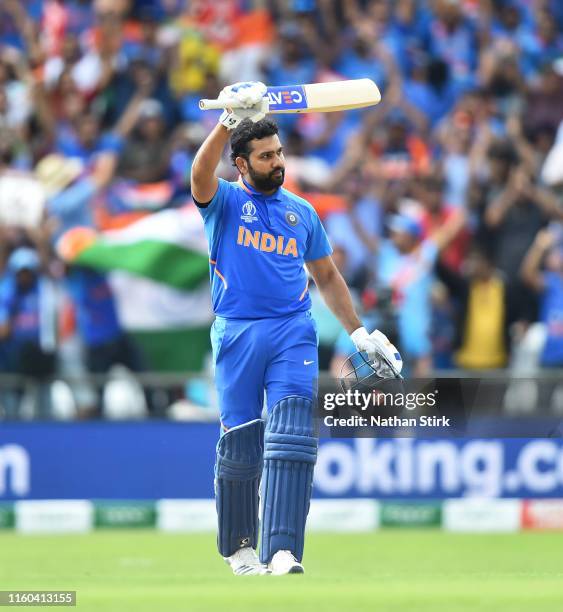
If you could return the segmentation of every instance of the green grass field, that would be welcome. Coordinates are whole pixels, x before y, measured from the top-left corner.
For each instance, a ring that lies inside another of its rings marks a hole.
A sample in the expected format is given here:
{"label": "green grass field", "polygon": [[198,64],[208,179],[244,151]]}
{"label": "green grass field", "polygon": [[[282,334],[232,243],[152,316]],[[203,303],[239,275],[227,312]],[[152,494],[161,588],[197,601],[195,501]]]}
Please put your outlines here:
{"label": "green grass field", "polygon": [[234,577],[216,553],[213,534],[175,535],[149,531],[103,531],[81,536],[24,536],[11,533],[0,534],[0,589],[78,590],[78,610],[102,612],[234,611],[263,610],[297,611],[319,609],[323,612],[349,610],[450,612],[483,610],[497,612],[561,612],[563,608],[563,533],[527,533],[504,535],[450,534],[438,531],[387,530],[373,533],[352,535],[314,534],[308,536],[304,562],[307,573],[303,576]]}

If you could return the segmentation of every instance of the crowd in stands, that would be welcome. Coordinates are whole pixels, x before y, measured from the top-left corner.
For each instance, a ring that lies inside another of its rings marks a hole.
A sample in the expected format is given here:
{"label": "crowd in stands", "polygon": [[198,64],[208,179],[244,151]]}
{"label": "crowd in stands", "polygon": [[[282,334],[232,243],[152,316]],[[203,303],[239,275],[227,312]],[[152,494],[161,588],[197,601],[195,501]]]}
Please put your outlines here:
{"label": "crowd in stands", "polygon": [[[141,371],[144,360],[123,329],[106,275],[63,263],[56,255],[57,240],[68,230],[82,225],[104,231],[166,207],[188,206],[190,165],[198,146],[217,121],[218,112],[199,110],[198,99],[215,96],[228,83],[249,80],[282,85],[371,77],[384,95],[377,107],[347,112],[276,115],[286,156],[286,187],[306,197],[318,210],[331,240],[336,260],[351,289],[367,325],[380,328],[400,346],[410,375],[426,375],[435,369],[487,370],[507,367],[531,355],[529,367],[563,368],[563,3],[555,0],[95,0],[4,0],[0,5],[0,371],[44,376],[82,364],[85,370],[104,374],[117,362]],[[319,330],[321,366],[336,373],[350,347],[349,339],[312,287],[311,292]],[[234,170],[225,158],[220,175],[234,180]]]}

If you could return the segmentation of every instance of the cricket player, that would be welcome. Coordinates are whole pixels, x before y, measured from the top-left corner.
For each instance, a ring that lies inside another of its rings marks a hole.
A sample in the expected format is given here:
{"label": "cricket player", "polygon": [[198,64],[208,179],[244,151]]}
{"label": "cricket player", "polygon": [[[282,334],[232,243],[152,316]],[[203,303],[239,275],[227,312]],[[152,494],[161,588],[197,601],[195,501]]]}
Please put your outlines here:
{"label": "cricket player", "polygon": [[[303,573],[304,533],[318,446],[313,424],[313,404],[318,374],[317,333],[311,314],[306,265],[324,299],[350,335],[356,347],[372,356],[383,353],[399,372],[402,366],[400,355],[379,330],[369,334],[357,317],[346,285],[331,258],[332,249],[314,208],[305,200],[283,189],[285,160],[276,124],[264,118],[267,111],[266,86],[254,81],[225,87],[220,96],[238,101],[244,108],[226,109],[196,155],[191,172],[191,194],[202,215],[209,246],[213,308],[216,316],[211,332],[216,383],[221,414],[221,435],[217,447],[215,485],[218,520],[218,549],[236,575]],[[216,170],[229,139],[232,161],[241,175],[235,183],[216,177]],[[262,509],[259,558],[256,551],[258,543],[260,481]],[[266,392],[268,420],[260,420]]]}

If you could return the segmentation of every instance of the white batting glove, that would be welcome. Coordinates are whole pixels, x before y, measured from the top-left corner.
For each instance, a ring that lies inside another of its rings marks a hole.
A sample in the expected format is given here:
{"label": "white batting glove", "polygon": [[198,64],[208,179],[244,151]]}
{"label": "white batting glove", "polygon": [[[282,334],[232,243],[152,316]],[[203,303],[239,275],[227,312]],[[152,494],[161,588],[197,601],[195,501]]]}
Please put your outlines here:
{"label": "white batting glove", "polygon": [[229,131],[235,129],[244,119],[248,118],[253,122],[259,121],[265,117],[269,109],[269,103],[267,98],[265,98],[256,105],[250,108],[229,108],[224,110],[219,119],[219,123],[225,126]]}
{"label": "white batting glove", "polygon": [[253,107],[260,103],[267,93],[267,89],[266,85],[260,82],[240,82],[227,86],[220,92],[218,100],[231,100],[235,102],[234,106],[238,106],[244,108],[248,108]]}
{"label": "white batting glove", "polygon": [[383,355],[398,376],[403,368],[403,362],[400,354],[397,349],[381,331],[377,330],[369,334],[364,326],[354,331],[350,336],[358,351],[363,351],[367,353],[368,359],[372,360],[378,355]]}

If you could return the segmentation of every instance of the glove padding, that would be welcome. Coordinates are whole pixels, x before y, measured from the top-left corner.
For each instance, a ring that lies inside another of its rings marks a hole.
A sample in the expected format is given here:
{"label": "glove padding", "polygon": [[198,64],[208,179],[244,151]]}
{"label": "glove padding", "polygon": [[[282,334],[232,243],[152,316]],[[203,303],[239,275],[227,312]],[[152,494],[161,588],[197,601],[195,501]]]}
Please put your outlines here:
{"label": "glove padding", "polygon": [[255,106],[260,103],[267,94],[267,88],[265,84],[261,82],[240,82],[227,86],[220,92],[218,100],[228,100],[234,102],[233,107],[238,107],[247,109]]}
{"label": "glove padding", "polygon": [[396,375],[400,375],[403,366],[403,362],[400,354],[397,349],[381,331],[377,330],[369,334],[364,326],[354,331],[350,336],[355,345],[357,350],[366,352],[369,360],[373,360],[378,355],[382,355],[393,369]]}
{"label": "glove padding", "polygon": [[228,131],[235,129],[244,119],[248,118],[253,122],[259,121],[265,117],[269,109],[269,103],[267,98],[263,98],[259,103],[249,108],[228,108],[224,110],[219,119],[219,123],[226,127]]}

